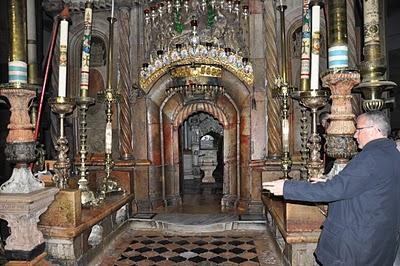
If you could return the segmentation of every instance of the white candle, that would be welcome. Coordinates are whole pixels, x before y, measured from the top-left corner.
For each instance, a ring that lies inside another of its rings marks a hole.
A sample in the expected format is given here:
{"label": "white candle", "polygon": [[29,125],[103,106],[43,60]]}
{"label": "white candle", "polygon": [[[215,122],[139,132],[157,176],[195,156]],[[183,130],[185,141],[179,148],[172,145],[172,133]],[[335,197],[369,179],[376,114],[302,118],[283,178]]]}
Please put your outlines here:
{"label": "white candle", "polygon": [[58,96],[61,97],[66,97],[67,69],[67,62],[68,58],[67,56],[68,34],[68,21],[63,19],[60,23],[60,39],[59,70]]}
{"label": "white candle", "polygon": [[91,3],[87,2],[85,10],[84,23],[84,30],[82,48],[81,74],[80,93],[80,97],[84,98],[88,96],[89,84],[89,78],[90,56],[91,43],[92,23],[92,12]]}
{"label": "white candle", "polygon": [[112,0],[111,13],[111,18],[114,18],[114,0]]}
{"label": "white candle", "polygon": [[312,39],[311,44],[312,42],[311,59],[311,77],[310,86],[311,90],[318,90],[319,86],[319,66],[320,44],[320,6],[315,4],[312,8]]}

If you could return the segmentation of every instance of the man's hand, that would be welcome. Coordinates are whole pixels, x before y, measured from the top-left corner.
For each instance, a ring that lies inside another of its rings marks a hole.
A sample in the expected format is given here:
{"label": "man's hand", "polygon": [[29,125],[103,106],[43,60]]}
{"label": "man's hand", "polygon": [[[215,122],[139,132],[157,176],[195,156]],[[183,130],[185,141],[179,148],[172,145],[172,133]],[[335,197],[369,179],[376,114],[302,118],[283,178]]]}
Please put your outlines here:
{"label": "man's hand", "polygon": [[263,189],[270,191],[270,192],[276,196],[282,196],[283,194],[283,188],[285,180],[283,179],[279,179],[281,180],[277,180],[269,182],[263,182]]}

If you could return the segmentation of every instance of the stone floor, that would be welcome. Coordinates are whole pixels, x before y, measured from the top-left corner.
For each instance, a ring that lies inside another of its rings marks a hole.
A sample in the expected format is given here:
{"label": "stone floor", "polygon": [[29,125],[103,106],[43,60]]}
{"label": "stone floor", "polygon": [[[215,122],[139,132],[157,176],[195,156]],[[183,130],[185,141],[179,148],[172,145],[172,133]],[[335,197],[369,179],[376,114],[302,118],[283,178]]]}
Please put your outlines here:
{"label": "stone floor", "polygon": [[165,232],[147,231],[130,229],[123,232],[110,246],[105,252],[102,261],[94,264],[104,266],[113,265],[117,266],[134,265],[225,265],[282,265],[282,260],[275,244],[270,234],[266,231],[226,231],[221,233],[205,234],[185,235],[169,234]]}
{"label": "stone floor", "polygon": [[[141,216],[145,219],[150,219],[183,226],[181,231],[174,231],[155,229],[138,229],[131,226],[112,242],[102,256],[93,265],[112,266],[139,265],[201,265],[205,266],[218,265],[268,265],[273,266],[283,265],[280,251],[268,230],[230,230],[217,232],[203,231],[204,226],[208,224],[228,223],[235,220],[252,220],[252,217],[241,214],[241,210],[222,212],[220,205],[221,196],[215,195],[188,194],[183,196],[183,204],[179,207],[170,207],[157,210],[157,214],[137,214],[136,218]],[[184,230],[198,225],[198,231]],[[256,220],[264,219],[260,215]]]}

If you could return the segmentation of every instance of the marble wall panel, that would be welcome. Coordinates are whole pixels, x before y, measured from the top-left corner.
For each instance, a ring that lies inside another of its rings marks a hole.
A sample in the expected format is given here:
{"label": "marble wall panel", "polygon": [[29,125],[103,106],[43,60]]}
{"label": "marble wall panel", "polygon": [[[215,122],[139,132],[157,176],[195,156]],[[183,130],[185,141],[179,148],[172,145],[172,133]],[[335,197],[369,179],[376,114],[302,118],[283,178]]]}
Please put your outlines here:
{"label": "marble wall panel", "polygon": [[251,115],[251,160],[261,159],[265,158],[267,152],[266,150],[267,146],[266,141],[267,137],[266,135],[267,131],[266,122],[265,95],[265,91],[259,91],[254,93],[254,100],[252,104]]}
{"label": "marble wall panel", "polygon": [[261,202],[261,197],[262,185],[261,181],[262,177],[262,172],[260,171],[255,171],[254,169],[250,169],[251,185],[251,199],[252,201]]}
{"label": "marble wall panel", "polygon": [[224,194],[228,194],[237,195],[237,178],[238,178],[236,157],[232,158],[228,158],[223,162],[225,163],[224,168]]}
{"label": "marble wall panel", "polygon": [[157,198],[162,196],[162,190],[161,171],[161,166],[150,166],[149,169],[149,196],[152,198]]}
{"label": "marble wall panel", "polygon": [[148,158],[151,162],[152,165],[160,165],[161,163],[161,149],[160,140],[161,142],[160,135],[160,125],[158,124],[148,124]]}
{"label": "marble wall panel", "polygon": [[[168,120],[163,122],[163,131],[164,151],[164,164],[173,164],[174,162],[174,147],[173,130],[173,126]],[[178,143],[175,144],[178,145]]]}
{"label": "marble wall panel", "polygon": [[148,166],[136,166],[134,172],[134,183],[135,199],[138,200],[146,200],[148,199],[149,189],[149,177]]}
{"label": "marble wall panel", "polygon": [[[174,165],[165,165],[165,180],[166,194],[167,198],[168,196],[172,196],[178,193],[179,193],[179,178],[176,178],[175,173],[175,169]],[[178,187],[178,191],[177,189]]]}
{"label": "marble wall panel", "polygon": [[133,150],[133,155],[135,159],[147,159],[147,144],[148,140],[147,137],[147,133],[146,112],[142,111],[141,113],[139,110],[146,110],[146,100],[143,98],[137,100],[134,104],[131,105],[132,132]]}

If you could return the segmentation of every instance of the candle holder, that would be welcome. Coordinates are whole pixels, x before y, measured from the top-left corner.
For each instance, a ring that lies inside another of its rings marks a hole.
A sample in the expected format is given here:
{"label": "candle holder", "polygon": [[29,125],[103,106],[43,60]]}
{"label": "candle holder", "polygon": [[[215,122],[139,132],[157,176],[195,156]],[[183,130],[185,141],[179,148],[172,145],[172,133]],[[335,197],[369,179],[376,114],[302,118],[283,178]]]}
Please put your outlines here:
{"label": "candle holder", "polygon": [[289,178],[289,173],[291,169],[292,163],[289,146],[290,145],[289,134],[290,129],[288,112],[289,108],[289,96],[293,90],[293,87],[289,86],[287,79],[287,68],[286,47],[285,20],[284,13],[287,7],[280,0],[280,4],[276,7],[280,14],[281,28],[281,58],[280,69],[281,75],[275,81],[275,87],[274,96],[279,98],[281,101],[282,114],[281,118],[282,132],[282,146],[281,165],[281,169],[283,173],[283,178],[285,179]]}
{"label": "candle holder", "polygon": [[[104,162],[105,168],[105,172],[100,189],[100,193],[99,198],[101,200],[105,200],[106,194],[114,192],[121,192],[122,190],[114,179],[111,175],[113,169],[114,163],[112,156],[112,114],[113,116],[112,107],[112,103],[116,101],[118,97],[113,91],[107,90],[98,94],[98,99],[104,101],[106,105],[106,136],[106,149]],[[107,147],[109,145],[111,147]]]}
{"label": "candle holder", "polygon": [[365,60],[361,63],[360,68],[362,79],[360,84],[355,88],[363,93],[364,99],[362,106],[365,111],[379,110],[384,109],[385,101],[382,97],[383,92],[396,86],[396,83],[386,80],[385,75],[386,69],[384,57],[381,52],[380,41],[380,25],[379,18],[381,17],[379,5],[379,1],[368,1],[364,0],[364,46],[363,53]]}
{"label": "candle holder", "polygon": [[107,77],[107,86],[105,91],[98,94],[99,99],[105,102],[106,106],[106,119],[105,142],[105,158],[104,162],[105,166],[105,175],[103,178],[99,196],[100,200],[105,200],[106,194],[114,192],[121,192],[122,190],[114,179],[111,175],[114,164],[112,157],[112,106],[113,102],[118,101],[118,95],[112,88],[113,73],[112,69],[113,55],[113,43],[114,23],[118,20],[113,17],[108,17],[109,25],[109,47],[108,54]]}
{"label": "candle holder", "polygon": [[329,92],[326,90],[311,90],[307,91],[297,91],[292,94],[294,98],[298,99],[303,105],[311,110],[311,133],[308,144],[308,148],[310,152],[309,160],[307,164],[308,174],[309,179],[319,178],[323,177],[324,170],[324,166],[323,161],[320,157],[321,143],[321,138],[317,131],[317,110],[322,107],[326,104],[329,98]]}
{"label": "candle holder", "polygon": [[87,115],[87,111],[92,104],[94,104],[94,98],[88,97],[80,97],[77,101],[77,105],[79,106],[80,118],[80,164],[79,168],[80,174],[80,178],[78,182],[79,188],[81,192],[81,203],[83,207],[97,206],[98,201],[95,196],[95,195],[88,187],[87,172],[88,174],[88,167],[86,166],[87,146],[86,142],[87,138],[87,123],[86,119]]}
{"label": "candle holder", "polygon": [[289,125],[289,113],[288,115],[289,107],[289,95],[293,92],[293,87],[291,87],[285,82],[284,82],[282,77],[278,77],[275,82],[275,89],[274,96],[281,100],[281,111],[282,139],[281,169],[282,170],[284,179],[289,178],[289,173],[291,170],[292,162],[290,154],[289,143],[290,142],[289,137],[290,126]]}
{"label": "candle holder", "polygon": [[57,146],[55,147],[58,152],[57,159],[56,163],[54,164],[55,172],[53,179],[57,187],[63,189],[68,188],[68,182],[70,167],[70,160],[68,157],[68,152],[69,148],[68,145],[68,141],[64,133],[64,120],[65,116],[73,111],[75,107],[75,102],[73,99],[65,97],[58,97],[50,99],[49,103],[53,112],[59,115],[60,123],[60,135],[57,141]]}

